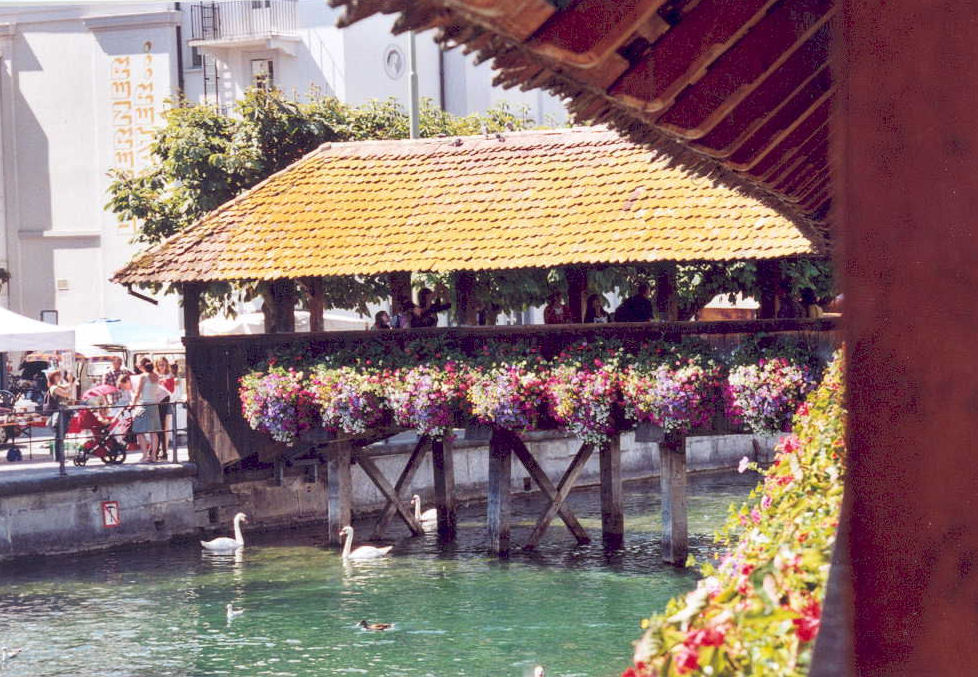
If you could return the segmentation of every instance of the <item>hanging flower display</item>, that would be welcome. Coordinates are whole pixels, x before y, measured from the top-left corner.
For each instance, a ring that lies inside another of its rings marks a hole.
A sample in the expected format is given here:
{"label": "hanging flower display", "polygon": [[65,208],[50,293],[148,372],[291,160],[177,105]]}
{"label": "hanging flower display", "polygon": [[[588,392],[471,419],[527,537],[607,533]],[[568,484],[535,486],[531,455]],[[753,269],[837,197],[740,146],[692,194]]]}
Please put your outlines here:
{"label": "hanging flower display", "polygon": [[616,430],[615,409],[621,399],[617,373],[599,359],[595,359],[587,366],[561,365],[552,369],[546,382],[546,390],[553,418],[583,442],[598,447],[604,445]]}
{"label": "hanging flower display", "polygon": [[470,374],[468,368],[453,361],[449,361],[440,366],[424,365],[392,372],[384,385],[384,390],[396,423],[405,427],[412,428],[420,435],[443,437],[451,433],[456,423],[456,419],[468,410],[467,399],[470,382]]}
{"label": "hanging flower display", "polygon": [[474,371],[468,393],[473,415],[482,423],[491,424],[514,431],[533,430],[537,425],[541,407],[545,402],[545,382],[536,371],[531,371],[522,364],[509,364],[484,372]]}
{"label": "hanging flower display", "polygon": [[292,444],[301,433],[319,424],[320,418],[315,395],[306,388],[303,372],[272,366],[267,372],[252,372],[241,378],[239,391],[243,415],[253,429],[269,433],[276,441]]}
{"label": "hanging flower display", "polygon": [[648,421],[662,427],[666,432],[681,433],[707,426],[715,413],[721,378],[719,368],[711,365],[703,365],[689,361],[672,364],[663,364],[649,371],[635,365],[622,372],[621,382],[622,398],[625,414],[631,420],[638,422]]}
{"label": "hanging flower display", "polygon": [[771,434],[789,430],[792,416],[815,385],[810,369],[806,366],[794,364],[783,358],[761,359],[757,364],[736,367],[731,370],[726,385],[726,399],[728,415],[736,422],[742,424],[752,432]]}

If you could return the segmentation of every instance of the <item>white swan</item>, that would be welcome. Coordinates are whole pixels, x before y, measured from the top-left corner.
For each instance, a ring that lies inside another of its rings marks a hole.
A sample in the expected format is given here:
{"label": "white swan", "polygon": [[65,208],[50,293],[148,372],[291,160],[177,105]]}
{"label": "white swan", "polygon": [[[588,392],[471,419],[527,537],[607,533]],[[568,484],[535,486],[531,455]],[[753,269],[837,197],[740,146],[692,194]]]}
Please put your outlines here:
{"label": "white swan", "polygon": [[545,677],[544,668],[540,665],[536,666],[533,673],[534,677]]}
{"label": "white swan", "polygon": [[226,606],[226,611],[227,621],[230,622],[234,618],[238,617],[244,613],[244,609],[234,609],[232,603],[228,603]]}
{"label": "white swan", "polygon": [[213,552],[231,553],[243,547],[244,543],[243,537],[240,526],[241,522],[248,522],[245,513],[238,513],[234,516],[233,523],[235,536],[233,539],[228,537],[221,537],[208,541],[201,541],[202,547],[207,550]]}
{"label": "white swan", "polygon": [[437,522],[437,508],[431,508],[423,512],[421,510],[421,498],[417,495],[412,495],[411,504],[414,508],[414,515],[416,520],[422,525],[423,529],[427,530],[435,526]]}
{"label": "white swan", "polygon": [[354,533],[352,526],[344,526],[339,533],[341,538],[345,537],[345,539],[342,555],[342,560],[364,560],[381,558],[387,556],[393,546],[388,546],[379,548],[368,545],[360,546],[351,551]]}

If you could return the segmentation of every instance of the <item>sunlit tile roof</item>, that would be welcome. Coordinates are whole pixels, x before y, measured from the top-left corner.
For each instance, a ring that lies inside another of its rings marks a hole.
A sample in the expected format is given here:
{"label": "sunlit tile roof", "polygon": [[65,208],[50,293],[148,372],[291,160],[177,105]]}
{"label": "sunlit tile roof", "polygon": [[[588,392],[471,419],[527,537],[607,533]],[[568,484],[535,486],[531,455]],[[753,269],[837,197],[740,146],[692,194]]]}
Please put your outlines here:
{"label": "sunlit tile roof", "polygon": [[472,137],[327,144],[206,216],[186,230],[142,254],[117,273],[114,280],[121,283],[270,279],[412,271],[485,270],[584,264],[777,258],[812,254],[812,245],[789,221],[752,197],[671,166],[662,158],[604,128],[579,128]]}

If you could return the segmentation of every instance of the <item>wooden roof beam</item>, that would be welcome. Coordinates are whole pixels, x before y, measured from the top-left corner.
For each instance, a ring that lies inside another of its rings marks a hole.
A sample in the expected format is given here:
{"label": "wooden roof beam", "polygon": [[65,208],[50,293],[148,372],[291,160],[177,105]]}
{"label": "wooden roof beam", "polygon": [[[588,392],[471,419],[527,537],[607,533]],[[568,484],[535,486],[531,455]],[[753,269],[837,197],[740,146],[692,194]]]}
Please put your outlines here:
{"label": "wooden roof beam", "polygon": [[510,37],[520,42],[524,41],[540,28],[557,10],[555,6],[546,0],[444,0],[445,4],[456,9],[462,14],[482,24],[490,24],[493,29],[500,30]]}
{"label": "wooden roof beam", "polygon": [[723,0],[704,0],[660,37],[633,66],[609,91],[611,95],[651,112],[664,110],[687,85],[703,75],[713,61],[739,39],[762,18],[769,7],[774,4],[773,0],[739,0],[733,3]]}
{"label": "wooden roof beam", "polygon": [[726,157],[732,153],[762,125],[779,112],[792,98],[825,70],[829,68],[828,63],[831,32],[829,26],[824,26],[749,95],[713,126],[707,134],[697,141],[697,146],[714,157]]}
{"label": "wooden roof beam", "polygon": [[736,148],[728,157],[736,163],[744,163],[750,158],[758,156],[781,136],[788,132],[824,101],[831,97],[833,93],[831,75],[828,68],[822,71],[820,76],[813,80],[785,105],[777,114],[773,116],[752,135]]}
{"label": "wooden roof beam", "polygon": [[808,138],[803,141],[796,147],[784,155],[778,162],[769,164],[769,168],[757,178],[763,182],[769,184],[777,182],[784,173],[789,165],[800,155],[804,156],[812,152],[824,139],[828,138],[831,124],[830,120],[826,120],[823,125],[812,131]]}
{"label": "wooden roof beam", "polygon": [[802,185],[807,183],[813,173],[824,173],[828,166],[828,142],[824,146],[819,148],[818,152],[808,157],[792,172],[784,177],[782,181],[774,186],[776,191],[789,195],[800,195],[802,191]]}
{"label": "wooden roof beam", "polygon": [[782,0],[755,26],[739,41],[717,59],[702,78],[685,89],[676,99],[673,105],[659,114],[655,121],[656,125],[687,139],[701,138],[780,67],[818,31],[828,22],[835,10],[834,0]]}
{"label": "wooden roof beam", "polygon": [[527,46],[535,52],[557,60],[574,68],[585,69],[597,67],[630,39],[640,26],[654,19],[665,0],[618,0],[611,2],[604,0],[580,0],[552,16],[527,42]]}
{"label": "wooden roof beam", "polygon": [[[777,133],[762,147],[756,150],[751,148],[749,153],[743,150],[726,159],[726,165],[741,171],[747,171],[755,169],[760,163],[774,153],[775,157],[780,157],[791,149],[801,145],[809,136],[813,130],[821,126],[829,119],[832,107],[831,92],[826,92],[810,106],[807,110],[784,129]],[[759,172],[750,171],[752,175],[757,176]]]}

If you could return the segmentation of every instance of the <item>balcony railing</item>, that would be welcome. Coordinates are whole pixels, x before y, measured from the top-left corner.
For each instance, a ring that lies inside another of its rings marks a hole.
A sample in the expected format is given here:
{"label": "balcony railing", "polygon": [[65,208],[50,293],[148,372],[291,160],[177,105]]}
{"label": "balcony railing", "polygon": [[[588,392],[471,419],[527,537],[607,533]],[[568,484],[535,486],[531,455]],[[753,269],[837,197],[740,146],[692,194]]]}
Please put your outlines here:
{"label": "balcony railing", "polygon": [[201,2],[191,7],[191,39],[195,41],[226,40],[235,40],[293,34],[297,29],[297,0],[234,0],[227,2]]}

